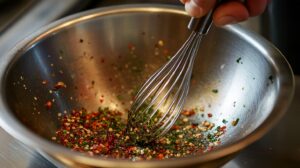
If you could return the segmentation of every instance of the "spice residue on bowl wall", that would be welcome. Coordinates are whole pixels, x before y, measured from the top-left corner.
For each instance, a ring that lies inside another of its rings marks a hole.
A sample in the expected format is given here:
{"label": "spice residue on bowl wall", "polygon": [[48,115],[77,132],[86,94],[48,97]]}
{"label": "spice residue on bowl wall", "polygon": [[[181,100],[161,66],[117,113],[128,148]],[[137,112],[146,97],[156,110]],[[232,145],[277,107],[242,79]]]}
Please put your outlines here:
{"label": "spice residue on bowl wall", "polygon": [[[135,52],[139,49],[130,41],[127,46],[128,53],[118,55],[116,58],[123,62],[124,67],[119,67],[105,58],[101,58],[98,66],[105,66],[106,70],[113,71],[114,76],[105,77],[113,90],[108,100],[105,95],[96,89],[100,82],[95,79],[90,79],[84,74],[75,76],[71,75],[70,79],[81,82],[83,80],[88,81],[86,86],[81,84],[74,86],[67,81],[59,80],[53,83],[48,80],[42,79],[40,83],[44,88],[51,88],[44,94],[53,95],[50,99],[43,103],[44,110],[51,113],[57,106],[56,96],[65,96],[64,91],[67,89],[75,89],[75,92],[80,92],[77,97],[72,95],[67,98],[71,101],[80,102],[86,99],[88,93],[84,93],[84,91],[91,90],[95,90],[94,98],[98,99],[99,110],[91,110],[84,107],[75,107],[71,110],[64,110],[59,112],[57,116],[60,124],[55,133],[51,136],[52,141],[62,145],[74,151],[82,152],[93,156],[110,157],[120,159],[129,159],[133,161],[144,160],[159,159],[159,160],[199,155],[212,150],[221,144],[221,138],[226,132],[227,127],[238,125],[238,119],[230,122],[224,119],[217,125],[208,120],[214,116],[210,110],[206,112],[204,106],[199,108],[190,108],[183,110],[178,120],[168,133],[164,136],[148,144],[137,144],[133,136],[129,136],[130,132],[133,134],[139,130],[126,130],[126,125],[127,121],[126,117],[128,110],[119,110],[110,107],[117,107],[121,104],[131,104],[139,87],[136,86],[130,89],[123,85],[117,86],[113,83],[121,83],[122,77],[128,74],[134,74],[134,80],[141,82],[147,79],[148,76],[143,74],[150,74],[159,67],[145,64],[141,57]],[[153,57],[163,57],[162,61],[168,61],[170,58],[170,53],[164,40],[160,39],[154,42],[153,53]],[[91,56],[88,51],[83,51],[82,61],[96,61],[95,56]],[[61,48],[58,53],[59,60],[63,60],[66,53]],[[219,94],[218,88],[214,88],[209,92],[214,96]],[[52,72],[51,77],[57,77],[57,74],[64,74],[63,70],[59,70],[57,73]],[[91,43],[87,40],[79,38],[79,44]],[[43,112],[43,110],[35,106],[33,111]],[[41,101],[36,95],[34,98],[35,102]],[[201,118],[200,122],[194,118]],[[57,66],[51,63],[50,67]],[[191,85],[196,85],[194,80]],[[144,32],[141,36],[145,36]],[[24,81],[23,76],[20,77]],[[212,107],[209,103],[208,107]]]}

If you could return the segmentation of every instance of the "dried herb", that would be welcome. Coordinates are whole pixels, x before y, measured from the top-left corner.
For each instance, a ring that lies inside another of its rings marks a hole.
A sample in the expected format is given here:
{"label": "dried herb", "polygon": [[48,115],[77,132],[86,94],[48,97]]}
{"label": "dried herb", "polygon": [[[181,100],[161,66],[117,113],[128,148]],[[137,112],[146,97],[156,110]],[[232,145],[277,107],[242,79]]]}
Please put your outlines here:
{"label": "dried herb", "polygon": [[90,155],[96,155],[115,158],[125,158],[133,161],[142,160],[174,158],[200,154],[211,150],[216,146],[220,144],[220,137],[226,132],[226,126],[215,127],[213,123],[206,121],[199,123],[192,123],[187,116],[192,116],[195,114],[195,110],[185,110],[170,131],[166,135],[147,145],[136,144],[132,137],[126,134],[126,121],[122,117],[122,113],[116,110],[111,110],[107,108],[99,108],[97,112],[88,112],[84,109],[78,110],[73,110],[71,114],[60,117],[61,127],[56,131],[56,135],[51,138],[52,140],[73,150],[86,153]]}
{"label": "dried herb", "polygon": [[212,92],[217,94],[218,93],[218,89],[213,89]]}

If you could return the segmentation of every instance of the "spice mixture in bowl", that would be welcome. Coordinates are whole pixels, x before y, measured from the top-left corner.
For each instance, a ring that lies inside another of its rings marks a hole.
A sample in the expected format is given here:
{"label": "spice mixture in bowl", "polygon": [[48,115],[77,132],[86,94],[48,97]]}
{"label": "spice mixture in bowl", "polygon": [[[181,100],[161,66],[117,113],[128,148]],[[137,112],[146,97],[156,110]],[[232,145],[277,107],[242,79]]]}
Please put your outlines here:
{"label": "spice mixture in bowl", "polygon": [[230,159],[233,155],[265,134],[284,113],[290,102],[293,92],[293,76],[288,64],[280,52],[268,42],[254,33],[248,31],[237,25],[220,28],[213,27],[211,32],[202,42],[192,75],[190,93],[180,117],[170,131],[164,136],[149,144],[136,143],[136,139],[126,130],[127,113],[139,87],[154,71],[170,59],[186,39],[190,33],[186,27],[189,17],[177,6],[153,5],[142,5],[118,6],[94,10],[64,18],[46,27],[22,42],[8,54],[4,56],[0,66],[1,78],[0,124],[9,133],[26,144],[36,149],[48,159],[73,167],[83,166],[104,167],[157,167],[220,166]]}

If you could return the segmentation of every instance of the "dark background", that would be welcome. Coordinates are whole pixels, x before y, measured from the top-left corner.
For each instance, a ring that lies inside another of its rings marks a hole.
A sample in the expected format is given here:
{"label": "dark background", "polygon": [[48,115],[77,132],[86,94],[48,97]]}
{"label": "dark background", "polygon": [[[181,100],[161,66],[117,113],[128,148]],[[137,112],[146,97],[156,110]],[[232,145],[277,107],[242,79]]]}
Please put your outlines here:
{"label": "dark background", "polygon": [[262,29],[263,31],[263,35],[274,44],[278,47],[288,60],[292,67],[295,74],[300,74],[300,57],[299,53],[300,49],[299,43],[300,37],[300,24],[298,23],[300,20],[300,1],[296,0],[272,0],[267,10],[263,16],[261,22]]}

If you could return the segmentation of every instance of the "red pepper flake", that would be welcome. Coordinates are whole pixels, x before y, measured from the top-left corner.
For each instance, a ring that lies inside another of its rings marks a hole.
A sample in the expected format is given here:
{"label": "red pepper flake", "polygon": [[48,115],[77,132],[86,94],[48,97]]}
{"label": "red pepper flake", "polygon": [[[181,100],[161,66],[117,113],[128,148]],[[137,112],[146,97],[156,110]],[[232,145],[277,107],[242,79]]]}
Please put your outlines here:
{"label": "red pepper flake", "polygon": [[165,55],[169,55],[169,53],[170,53],[168,49],[164,49],[163,52]]}
{"label": "red pepper flake", "polygon": [[195,115],[195,111],[193,110],[186,110],[181,113],[181,114],[188,117]]}
{"label": "red pepper flake", "polygon": [[213,115],[210,113],[207,114],[210,119]]}
{"label": "red pepper flake", "polygon": [[164,154],[161,153],[157,155],[157,159],[162,160],[164,158]]}
{"label": "red pepper flake", "polygon": [[105,102],[104,101],[104,99],[100,98],[99,101],[101,103]]}
{"label": "red pepper flake", "polygon": [[101,60],[101,63],[105,63],[105,59],[103,57]]}
{"label": "red pepper flake", "polygon": [[135,46],[131,43],[128,44],[128,49],[131,51],[135,50]]}
{"label": "red pepper flake", "polygon": [[44,85],[45,85],[49,82],[47,80],[43,80],[42,83]]}
{"label": "red pepper flake", "polygon": [[175,130],[179,130],[181,128],[179,126],[175,125],[173,125],[171,129]]}
{"label": "red pepper flake", "polygon": [[85,40],[81,39],[79,41],[80,43],[84,43],[82,42]]}
{"label": "red pepper flake", "polygon": [[52,108],[52,101],[47,101],[45,104],[46,109],[48,110]]}
{"label": "red pepper flake", "polygon": [[222,126],[220,129],[220,131],[225,131],[227,127],[226,126]]}
{"label": "red pepper flake", "polygon": [[199,124],[197,123],[193,123],[191,124],[192,128],[197,128]]}
{"label": "red pepper flake", "polygon": [[128,153],[129,152],[132,152],[136,150],[137,148],[135,146],[131,146],[127,148]]}
{"label": "red pepper flake", "polygon": [[56,83],[54,87],[56,88],[54,89],[58,89],[57,90],[62,88],[66,88],[66,86],[64,82],[60,81]]}
{"label": "red pepper flake", "polygon": [[191,84],[194,85],[198,82],[194,79],[192,81],[191,79]]}

